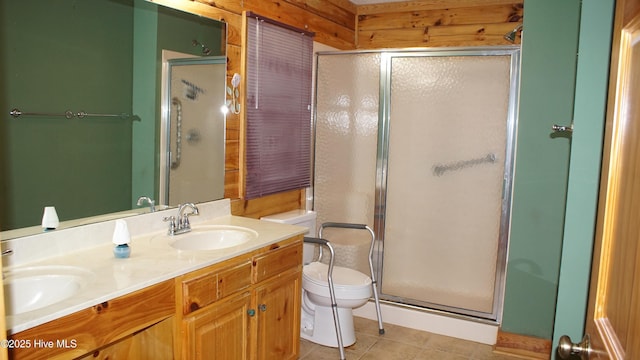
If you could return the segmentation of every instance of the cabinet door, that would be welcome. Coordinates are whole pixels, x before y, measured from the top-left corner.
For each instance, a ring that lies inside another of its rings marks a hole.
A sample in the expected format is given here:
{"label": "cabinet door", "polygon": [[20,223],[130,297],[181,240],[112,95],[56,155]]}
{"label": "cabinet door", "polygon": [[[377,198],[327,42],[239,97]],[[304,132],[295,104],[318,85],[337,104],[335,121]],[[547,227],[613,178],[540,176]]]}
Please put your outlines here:
{"label": "cabinet door", "polygon": [[[173,340],[174,318],[173,316],[141,331],[133,334],[108,346],[103,347],[77,359],[78,360],[98,360],[121,359],[158,360],[173,360]],[[67,359],[71,356],[67,354],[58,357],[61,359]],[[67,345],[73,346],[74,342]]]}
{"label": "cabinet door", "polygon": [[215,304],[184,319],[186,330],[185,334],[186,338],[184,351],[186,359],[226,360],[231,359],[248,359],[249,324],[248,315],[250,304],[250,293],[246,292]]}
{"label": "cabinet door", "polygon": [[257,287],[255,291],[257,330],[257,359],[263,360],[268,359],[280,360],[289,359],[297,359],[299,351],[300,331],[300,310],[301,304],[300,271],[292,271],[287,275],[273,279]]}

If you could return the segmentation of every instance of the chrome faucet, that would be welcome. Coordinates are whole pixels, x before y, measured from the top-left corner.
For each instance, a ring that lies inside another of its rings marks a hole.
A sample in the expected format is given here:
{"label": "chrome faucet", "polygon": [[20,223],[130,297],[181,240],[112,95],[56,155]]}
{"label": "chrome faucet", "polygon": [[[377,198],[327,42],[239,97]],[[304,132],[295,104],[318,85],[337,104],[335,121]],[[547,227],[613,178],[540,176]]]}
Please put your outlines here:
{"label": "chrome faucet", "polygon": [[[199,215],[199,211],[196,205],[192,203],[184,203],[186,204],[179,205],[177,218],[176,216],[171,216],[163,218],[163,221],[169,221],[169,226],[168,235],[172,235],[171,236],[185,233],[191,231],[191,228],[189,218],[190,215]],[[191,208],[191,212],[185,213],[186,208]]]}
{"label": "chrome faucet", "polygon": [[150,208],[150,212],[155,212],[155,201],[150,198],[146,196],[142,196],[138,198],[137,202],[137,206],[141,206],[146,202],[148,203]]}

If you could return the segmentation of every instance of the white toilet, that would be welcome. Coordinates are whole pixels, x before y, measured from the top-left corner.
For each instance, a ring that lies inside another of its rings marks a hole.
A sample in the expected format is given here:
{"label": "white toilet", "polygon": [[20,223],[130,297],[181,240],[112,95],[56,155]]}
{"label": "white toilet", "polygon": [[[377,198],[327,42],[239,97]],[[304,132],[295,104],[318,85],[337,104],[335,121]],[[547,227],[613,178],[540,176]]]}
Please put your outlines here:
{"label": "white toilet", "polygon": [[[301,326],[301,337],[312,342],[326,346],[339,347],[334,322],[327,276],[328,265],[318,262],[312,262],[316,245],[304,243],[303,258],[302,301]],[[364,305],[372,295],[372,281],[370,277],[358,271],[343,267],[334,266],[332,277],[342,338],[344,346],[350,346],[356,342],[352,310]],[[267,216],[260,219],[263,220],[308,227],[309,231],[308,236],[316,236],[316,213],[312,211],[294,210],[288,212]],[[324,256],[328,256],[327,250]]]}

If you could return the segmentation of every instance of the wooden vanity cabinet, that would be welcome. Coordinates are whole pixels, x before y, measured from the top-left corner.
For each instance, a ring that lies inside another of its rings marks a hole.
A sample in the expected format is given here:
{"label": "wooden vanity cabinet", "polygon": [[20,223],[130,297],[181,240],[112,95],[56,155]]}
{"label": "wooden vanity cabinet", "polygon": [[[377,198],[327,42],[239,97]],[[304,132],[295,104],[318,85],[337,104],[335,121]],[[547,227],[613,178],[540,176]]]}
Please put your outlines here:
{"label": "wooden vanity cabinet", "polygon": [[9,348],[9,359],[19,360],[28,359],[71,359],[80,358],[103,359],[112,358],[117,354],[124,358],[158,360],[172,358],[175,305],[174,295],[175,291],[173,280],[168,280],[137,291],[20,332],[9,337],[13,344],[21,345]]}
{"label": "wooden vanity cabinet", "polygon": [[301,297],[302,236],[298,236],[185,275],[176,279],[179,328],[180,337],[176,351],[176,358],[187,359],[297,359],[299,352],[299,336]]}
{"label": "wooden vanity cabinet", "polygon": [[229,359],[274,360],[297,359],[299,351],[299,334],[301,301],[302,235],[300,235],[196,271],[168,280],[29,329],[8,337],[12,342],[31,346],[9,349],[9,359],[109,359],[116,358],[160,360],[167,359]]}

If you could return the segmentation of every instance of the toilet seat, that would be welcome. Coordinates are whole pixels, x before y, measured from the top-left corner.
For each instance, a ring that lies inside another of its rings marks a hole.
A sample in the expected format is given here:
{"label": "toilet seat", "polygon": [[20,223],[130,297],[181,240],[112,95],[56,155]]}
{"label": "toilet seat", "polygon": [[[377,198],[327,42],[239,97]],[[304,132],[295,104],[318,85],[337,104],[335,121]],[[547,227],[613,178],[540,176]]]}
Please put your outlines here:
{"label": "toilet seat", "polygon": [[[337,299],[362,299],[369,298],[372,294],[371,286],[372,282],[370,277],[358,271],[346,267],[334,266],[332,276],[335,294]],[[303,289],[315,294],[328,297],[330,296],[328,284],[328,265],[320,262],[313,262],[303,267]]]}

